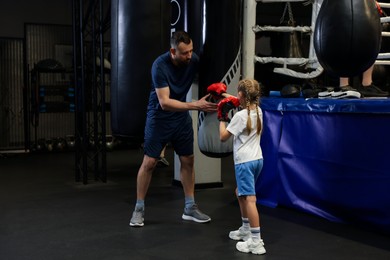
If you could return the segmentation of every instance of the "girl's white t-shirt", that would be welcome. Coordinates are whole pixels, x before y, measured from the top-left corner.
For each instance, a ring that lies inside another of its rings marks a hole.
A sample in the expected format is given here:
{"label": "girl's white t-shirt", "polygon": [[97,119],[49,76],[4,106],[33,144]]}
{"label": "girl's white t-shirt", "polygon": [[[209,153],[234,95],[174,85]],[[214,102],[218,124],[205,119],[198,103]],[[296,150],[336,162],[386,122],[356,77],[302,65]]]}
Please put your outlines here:
{"label": "girl's white t-shirt", "polygon": [[[227,130],[234,136],[233,141],[233,149],[234,163],[238,164],[263,158],[262,151],[260,146],[261,134],[259,135],[256,134],[257,124],[257,115],[256,110],[250,110],[250,114],[252,126],[252,129],[249,136],[246,129],[248,114],[247,109],[244,109],[237,112],[233,117],[227,127]],[[259,106],[258,110],[261,123],[263,126],[263,116],[261,108]]]}

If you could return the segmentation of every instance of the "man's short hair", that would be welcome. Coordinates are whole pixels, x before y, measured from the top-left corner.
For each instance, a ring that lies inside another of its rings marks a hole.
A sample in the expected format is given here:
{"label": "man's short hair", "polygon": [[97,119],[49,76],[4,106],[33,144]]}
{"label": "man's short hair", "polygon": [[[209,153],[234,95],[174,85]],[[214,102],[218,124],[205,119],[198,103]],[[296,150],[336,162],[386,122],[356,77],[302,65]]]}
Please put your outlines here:
{"label": "man's short hair", "polygon": [[177,31],[172,34],[170,45],[171,43],[171,48],[172,48],[176,49],[178,45],[182,42],[186,44],[190,44],[191,43],[191,39],[188,33],[184,31]]}

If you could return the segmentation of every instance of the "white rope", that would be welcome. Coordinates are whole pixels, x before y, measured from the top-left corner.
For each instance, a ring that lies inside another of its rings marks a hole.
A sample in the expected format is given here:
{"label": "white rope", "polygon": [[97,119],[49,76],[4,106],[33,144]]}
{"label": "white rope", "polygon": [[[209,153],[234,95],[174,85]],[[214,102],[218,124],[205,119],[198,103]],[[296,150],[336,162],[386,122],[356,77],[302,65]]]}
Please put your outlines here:
{"label": "white rope", "polygon": [[292,58],[272,57],[263,57],[255,56],[254,58],[256,62],[258,62],[264,64],[269,63],[273,63],[285,65],[298,65],[302,66],[311,63],[315,63],[318,61],[314,59],[302,58]]}
{"label": "white rope", "polygon": [[312,28],[308,26],[295,26],[297,27],[289,26],[262,26],[256,25],[253,29],[254,32],[266,31],[283,32],[291,32],[296,31],[301,32],[308,33],[312,32]]}
{"label": "white rope", "polygon": [[375,63],[375,65],[390,65],[390,60],[376,60]]}
{"label": "white rope", "polygon": [[385,23],[390,22],[390,17],[381,17],[380,19],[381,23]]}
{"label": "white rope", "polygon": [[386,37],[390,37],[390,32],[383,32],[382,30],[382,36]]}
{"label": "white rope", "polygon": [[297,78],[308,79],[315,78],[322,74],[323,70],[324,69],[320,66],[318,66],[316,70],[307,73],[297,72],[296,71],[286,68],[274,68],[274,72],[279,74],[283,74],[289,76]]}
{"label": "white rope", "polygon": [[379,2],[377,3],[381,6],[379,7],[386,8],[390,8],[390,3],[381,3]]}
{"label": "white rope", "polygon": [[280,64],[284,66],[283,68],[274,68],[273,72],[297,78],[309,79],[317,77],[323,72],[323,68],[319,65],[318,64],[316,70],[306,73],[298,72],[288,68],[287,69],[287,65],[295,65],[302,66],[310,64],[316,64],[318,60],[314,59],[302,58],[291,58],[269,57],[261,57],[255,56],[255,61],[261,63],[265,64],[266,63],[273,63]]}
{"label": "white rope", "polygon": [[379,53],[377,59],[390,59],[390,53]]}
{"label": "white rope", "polygon": [[306,2],[309,0],[256,0],[257,2],[270,3],[286,2]]}

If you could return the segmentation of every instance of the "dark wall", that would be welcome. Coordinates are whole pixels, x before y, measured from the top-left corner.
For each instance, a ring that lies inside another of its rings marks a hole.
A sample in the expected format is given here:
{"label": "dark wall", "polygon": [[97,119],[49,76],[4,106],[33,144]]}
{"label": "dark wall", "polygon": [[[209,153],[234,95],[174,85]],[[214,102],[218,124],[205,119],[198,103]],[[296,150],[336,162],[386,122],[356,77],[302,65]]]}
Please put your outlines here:
{"label": "dark wall", "polygon": [[17,38],[22,38],[24,35],[24,23],[40,23],[53,24],[72,25],[72,0],[14,0],[10,1],[2,0],[0,3],[0,37]]}

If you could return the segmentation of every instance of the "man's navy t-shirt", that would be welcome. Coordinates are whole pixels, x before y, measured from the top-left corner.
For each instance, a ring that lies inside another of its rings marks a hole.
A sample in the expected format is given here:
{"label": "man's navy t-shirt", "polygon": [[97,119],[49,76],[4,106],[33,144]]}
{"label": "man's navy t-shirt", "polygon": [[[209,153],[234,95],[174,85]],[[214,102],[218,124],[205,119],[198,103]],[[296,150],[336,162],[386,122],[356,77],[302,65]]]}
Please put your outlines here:
{"label": "man's navy t-shirt", "polygon": [[169,87],[170,91],[170,98],[185,102],[187,94],[192,84],[198,70],[199,58],[194,52],[189,64],[185,66],[180,67],[173,64],[170,56],[170,52],[166,52],[157,58],[154,62],[151,69],[152,83],[147,110],[147,118],[145,136],[146,138],[152,136],[147,136],[157,134],[151,132],[146,129],[150,126],[156,130],[156,125],[158,125],[162,135],[163,129],[167,130],[178,127],[186,118],[189,114],[188,111],[181,112],[163,111],[160,105],[155,89],[158,88]]}

